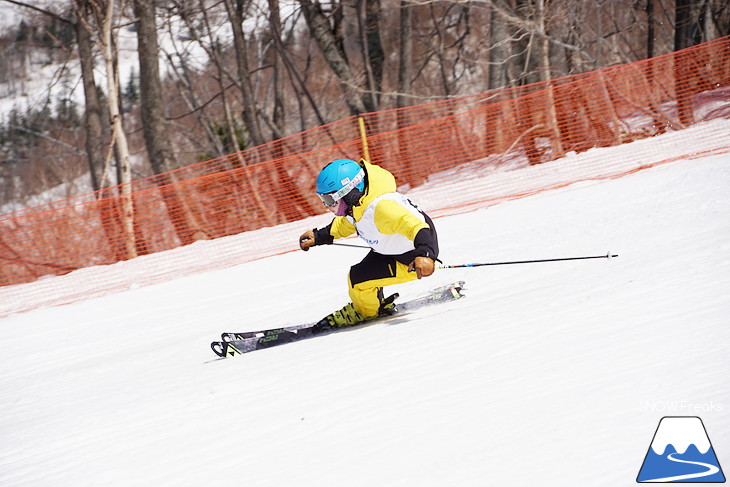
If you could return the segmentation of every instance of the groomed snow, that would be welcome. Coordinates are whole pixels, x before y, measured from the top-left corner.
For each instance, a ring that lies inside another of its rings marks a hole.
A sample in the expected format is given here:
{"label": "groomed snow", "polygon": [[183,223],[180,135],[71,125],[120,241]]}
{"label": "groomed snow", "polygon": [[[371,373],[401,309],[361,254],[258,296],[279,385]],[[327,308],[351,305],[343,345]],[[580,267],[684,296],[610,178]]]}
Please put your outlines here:
{"label": "groomed snow", "polygon": [[35,310],[0,319],[0,486],[190,486],[213,485],[277,486],[473,486],[496,485],[614,486],[633,484],[660,418],[669,414],[701,416],[721,465],[730,465],[730,191],[730,154],[667,164],[615,180],[587,182],[465,214],[437,219],[444,264],[486,262],[618,253],[616,259],[441,270],[432,277],[396,288],[406,300],[429,288],[455,280],[467,281],[467,299],[421,310],[391,322],[217,361],[208,346],[220,333],[315,320],[346,302],[346,269],[364,255],[360,249],[325,247],[282,255],[66,305]]}

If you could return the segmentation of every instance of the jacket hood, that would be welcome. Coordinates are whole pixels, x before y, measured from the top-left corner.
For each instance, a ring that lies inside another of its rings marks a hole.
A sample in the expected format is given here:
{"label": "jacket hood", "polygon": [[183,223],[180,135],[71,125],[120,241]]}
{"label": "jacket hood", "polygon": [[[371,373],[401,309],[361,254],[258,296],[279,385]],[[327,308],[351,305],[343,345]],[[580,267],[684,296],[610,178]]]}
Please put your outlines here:
{"label": "jacket hood", "polygon": [[396,192],[397,188],[395,178],[388,170],[362,159],[358,163],[365,169],[368,183],[366,187],[365,193],[361,198],[358,205],[353,208],[353,216],[358,222],[365,209],[376,199],[384,194]]}

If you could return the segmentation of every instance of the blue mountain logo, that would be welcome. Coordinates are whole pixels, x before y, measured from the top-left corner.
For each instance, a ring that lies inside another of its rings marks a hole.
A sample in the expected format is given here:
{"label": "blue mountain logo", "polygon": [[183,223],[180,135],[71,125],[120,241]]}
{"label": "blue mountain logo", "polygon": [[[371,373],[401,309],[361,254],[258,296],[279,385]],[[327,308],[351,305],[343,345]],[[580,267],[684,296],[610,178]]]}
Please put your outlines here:
{"label": "blue mountain logo", "polygon": [[668,416],[661,419],[647,453],[637,478],[637,482],[660,483],[670,482],[717,483],[724,483],[726,480],[708,436],[702,420],[698,417],[674,417]]}

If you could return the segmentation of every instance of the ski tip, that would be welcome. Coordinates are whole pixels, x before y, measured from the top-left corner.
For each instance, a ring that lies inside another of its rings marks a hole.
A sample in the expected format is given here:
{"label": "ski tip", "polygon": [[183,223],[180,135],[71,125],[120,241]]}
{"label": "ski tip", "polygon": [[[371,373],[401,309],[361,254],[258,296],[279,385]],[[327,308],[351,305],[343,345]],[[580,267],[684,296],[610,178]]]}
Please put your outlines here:
{"label": "ski tip", "polygon": [[212,342],[211,344],[211,348],[214,353],[218,356],[221,357],[225,357],[226,355],[226,349],[227,347],[225,342]]}
{"label": "ski tip", "polygon": [[224,342],[211,342],[211,348],[216,355],[223,358],[231,357],[237,355],[241,355],[243,352],[236,347],[232,342]]}

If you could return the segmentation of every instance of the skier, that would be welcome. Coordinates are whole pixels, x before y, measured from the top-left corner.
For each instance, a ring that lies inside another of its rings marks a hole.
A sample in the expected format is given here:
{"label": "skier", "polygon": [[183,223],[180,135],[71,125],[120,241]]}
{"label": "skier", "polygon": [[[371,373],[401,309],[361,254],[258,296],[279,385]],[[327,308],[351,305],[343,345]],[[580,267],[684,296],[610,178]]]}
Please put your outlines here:
{"label": "skier", "polygon": [[299,242],[301,250],[307,251],[313,246],[333,243],[334,239],[344,238],[356,232],[372,249],[361,262],[351,267],[348,277],[350,302],[341,309],[329,315],[316,324],[314,331],[319,332],[332,328],[353,325],[379,316],[390,315],[396,312],[395,304],[390,300],[384,300],[382,288],[389,285],[403,283],[429,276],[433,273],[438,255],[437,234],[432,220],[403,195],[397,192],[395,178],[389,171],[362,159],[358,162],[350,159],[338,159],[323,168],[316,180],[316,192],[326,206],[336,210],[336,215],[330,224],[322,228],[309,230],[301,235]]}

